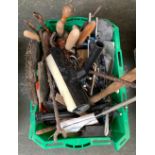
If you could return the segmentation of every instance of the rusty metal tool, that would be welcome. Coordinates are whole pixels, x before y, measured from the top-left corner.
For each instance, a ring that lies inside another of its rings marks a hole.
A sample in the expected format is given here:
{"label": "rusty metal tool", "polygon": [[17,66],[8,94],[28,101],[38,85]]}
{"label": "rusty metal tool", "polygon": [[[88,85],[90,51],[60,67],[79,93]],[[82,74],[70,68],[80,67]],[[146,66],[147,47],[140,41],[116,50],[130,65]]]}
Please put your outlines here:
{"label": "rusty metal tool", "polygon": [[37,32],[37,30],[33,24],[30,22],[32,21],[24,20],[24,22],[29,28],[35,32]]}
{"label": "rusty metal tool", "polygon": [[66,40],[63,38],[58,38],[56,44],[56,46],[60,48],[60,49],[64,49],[65,47]]}
{"label": "rusty metal tool", "polygon": [[78,46],[84,43],[84,41],[88,38],[86,37],[90,36],[90,34],[94,31],[96,24],[96,22],[94,21],[92,21],[86,25],[84,29],[81,33],[77,43]]}
{"label": "rusty metal tool", "polygon": [[25,73],[27,74],[25,74],[28,87],[28,89],[29,89],[31,93],[30,92],[30,97],[34,104],[38,104],[37,94],[35,84],[37,80],[36,77],[36,73],[37,63],[39,59],[40,51],[40,50],[38,42],[34,41],[35,40],[30,40],[28,47],[26,51],[25,58]]}
{"label": "rusty metal tool", "polygon": [[97,39],[98,31],[98,17],[96,17],[96,25],[95,32],[95,36]]}
{"label": "rusty metal tool", "polygon": [[34,40],[38,42],[40,42],[40,39],[38,34],[30,31],[28,30],[24,30],[23,34],[24,36],[24,37]]}
{"label": "rusty metal tool", "polygon": [[[113,82],[113,83],[109,85],[106,89],[103,90],[99,93],[91,97],[90,100],[91,104],[94,104],[103,98],[104,98],[109,95],[115,92],[121,88],[123,85],[124,87],[124,84],[119,82]],[[136,68],[133,69],[123,76],[121,79],[131,82],[135,81],[136,79]]]}
{"label": "rusty metal tool", "polygon": [[119,82],[125,85],[126,86],[133,88],[136,88],[136,84],[132,82],[129,82],[125,80],[117,78],[111,75],[107,75],[106,73],[102,72],[90,71],[90,75],[91,74],[104,78],[112,81]]}
{"label": "rusty metal tool", "polygon": [[41,43],[41,45],[43,53],[42,61],[45,61],[45,59],[49,53],[50,43],[49,44],[50,34],[46,31],[43,32],[42,30],[39,30],[38,32],[40,37]]}
{"label": "rusty metal tool", "polygon": [[59,36],[62,36],[64,33],[64,25],[66,21],[66,19],[72,15],[73,13],[73,6],[70,4],[68,4],[64,6],[62,10],[62,15],[61,19],[57,22],[56,26],[56,30]]}
{"label": "rusty metal tool", "polygon": [[37,12],[33,12],[33,16],[37,19],[39,23],[43,28],[44,29],[49,33],[51,33],[48,27],[45,25],[44,20],[42,16],[42,15]]}
{"label": "rusty metal tool", "polygon": [[98,117],[103,116],[110,113],[115,111],[130,104],[135,102],[136,100],[136,96],[133,97],[121,103],[119,103],[106,110],[105,110],[99,114],[95,116]]}
{"label": "rusty metal tool", "polygon": [[56,101],[55,100],[55,93],[56,95],[55,90],[55,84],[50,75],[49,69],[48,72],[49,81],[50,89],[50,96],[53,102],[54,111],[56,122],[56,130],[53,136],[55,137],[53,137],[54,141],[57,141],[57,138],[59,134],[62,134],[64,138],[67,137],[67,134],[64,129],[61,128],[60,123],[59,113]]}
{"label": "rusty metal tool", "polygon": [[[91,87],[90,92],[90,96],[94,95],[93,94],[94,85],[95,85],[96,76],[97,75],[93,74]],[[93,69],[95,73],[97,69],[97,64],[95,63],[94,62]]]}
{"label": "rusty metal tool", "polygon": [[[63,36],[59,37],[55,31],[56,35],[56,39],[52,41],[54,42],[55,40],[56,45],[55,43],[56,47],[60,47],[58,48],[65,50],[65,47],[66,41],[68,37],[68,32],[64,32]],[[52,47],[54,47],[53,45]],[[66,51],[67,51],[67,50],[66,49]]]}
{"label": "rusty metal tool", "polygon": [[53,138],[55,142],[56,140],[57,142],[57,138],[60,133],[61,135],[62,133],[63,137],[67,137],[67,133],[64,131],[65,130],[61,128],[60,123],[59,113],[56,101],[55,100],[55,94],[56,96],[55,88],[55,84],[50,74],[50,72],[47,66],[47,73],[49,86],[50,88],[50,92],[49,97],[52,101],[54,109],[55,118],[56,122],[56,130],[54,134],[55,135],[51,135],[49,138],[51,138],[51,136],[54,136]]}
{"label": "rusty metal tool", "polygon": [[101,5],[97,7],[97,8],[91,16],[91,18],[94,18],[101,9],[103,7]]}
{"label": "rusty metal tool", "polygon": [[51,35],[49,40],[51,47],[55,47],[56,45],[55,41],[56,37],[56,32],[53,32],[52,35]]}

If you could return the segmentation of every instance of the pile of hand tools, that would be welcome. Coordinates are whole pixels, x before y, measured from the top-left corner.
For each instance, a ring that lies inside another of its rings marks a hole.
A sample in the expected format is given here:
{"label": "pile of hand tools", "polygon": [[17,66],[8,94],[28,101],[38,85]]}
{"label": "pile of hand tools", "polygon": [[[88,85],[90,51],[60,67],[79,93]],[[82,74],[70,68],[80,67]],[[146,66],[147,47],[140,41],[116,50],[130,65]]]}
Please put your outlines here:
{"label": "pile of hand tools", "polygon": [[[49,132],[53,133],[49,138],[54,137],[52,138],[56,141],[60,133],[64,137],[68,137],[73,134],[81,134],[90,127],[98,126],[100,127],[104,127],[104,134],[105,136],[109,135],[109,123],[113,118],[113,113],[118,109],[131,103],[135,102],[135,97],[117,105],[113,106],[110,95],[118,90],[123,86],[134,88],[137,88],[134,82],[136,79],[136,69],[131,70],[121,78],[117,78],[112,76],[115,46],[113,40],[113,27],[105,20],[95,17],[100,8],[98,8],[93,14],[89,13],[89,19],[81,28],[74,24],[70,32],[65,30],[66,19],[74,14],[74,9],[72,5],[65,5],[62,10],[62,17],[56,24],[56,31],[52,32],[50,30],[46,25],[42,16],[37,12],[33,12],[33,16],[42,27],[38,29],[29,21],[25,20],[25,22],[31,30],[25,30],[23,33],[24,36],[30,39],[29,45],[26,54],[26,76],[30,93],[34,104],[38,104],[39,109],[36,115],[36,119],[37,123],[43,123],[48,127],[36,131],[36,134],[40,135]],[[87,135],[85,132],[83,135]]]}

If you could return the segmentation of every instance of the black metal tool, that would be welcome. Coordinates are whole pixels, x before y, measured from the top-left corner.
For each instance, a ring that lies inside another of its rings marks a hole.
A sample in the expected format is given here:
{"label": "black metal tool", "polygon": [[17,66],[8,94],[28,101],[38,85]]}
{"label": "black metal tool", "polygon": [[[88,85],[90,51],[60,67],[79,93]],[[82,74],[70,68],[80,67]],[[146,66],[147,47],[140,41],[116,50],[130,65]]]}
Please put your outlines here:
{"label": "black metal tool", "polygon": [[105,45],[101,42],[97,41],[95,44],[95,42],[91,42],[90,45],[91,46],[90,51],[91,53],[89,57],[85,63],[84,68],[78,72],[75,76],[72,76],[72,81],[76,81],[76,80],[80,79],[88,74],[90,69],[91,69],[91,68],[93,64],[100,54],[104,46]]}

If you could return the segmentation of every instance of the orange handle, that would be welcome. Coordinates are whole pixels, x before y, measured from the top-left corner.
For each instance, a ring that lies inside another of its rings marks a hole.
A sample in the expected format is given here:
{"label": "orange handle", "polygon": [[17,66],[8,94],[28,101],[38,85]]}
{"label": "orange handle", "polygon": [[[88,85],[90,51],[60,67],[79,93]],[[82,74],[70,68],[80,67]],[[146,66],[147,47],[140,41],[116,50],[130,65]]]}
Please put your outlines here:
{"label": "orange handle", "polygon": [[91,22],[87,24],[83,31],[82,31],[78,41],[77,45],[81,45],[83,43],[85,43],[83,42],[87,39],[88,35],[89,37],[90,35],[94,30],[96,26],[96,22],[95,21],[91,21]]}
{"label": "orange handle", "polygon": [[69,17],[73,14],[73,6],[71,4],[67,4],[69,5],[65,5],[63,8],[62,13],[62,19],[65,19]]}

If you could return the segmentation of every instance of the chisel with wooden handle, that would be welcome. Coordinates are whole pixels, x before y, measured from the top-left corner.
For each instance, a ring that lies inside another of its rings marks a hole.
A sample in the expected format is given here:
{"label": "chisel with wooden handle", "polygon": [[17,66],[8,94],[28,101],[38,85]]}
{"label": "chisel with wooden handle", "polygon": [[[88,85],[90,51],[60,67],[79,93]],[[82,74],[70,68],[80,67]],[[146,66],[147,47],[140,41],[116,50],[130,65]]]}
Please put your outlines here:
{"label": "chisel with wooden handle", "polygon": [[80,31],[78,27],[74,25],[72,31],[70,32],[65,45],[66,50],[71,50],[76,44],[78,40],[80,35]]}
{"label": "chisel with wooden handle", "polygon": [[62,16],[60,20],[57,22],[56,26],[56,30],[59,36],[62,36],[64,32],[64,25],[66,21],[67,18],[71,16],[73,12],[73,8],[72,5],[65,5],[63,8],[62,12]]}
{"label": "chisel with wooden handle", "polygon": [[91,34],[94,30],[96,26],[96,22],[94,21],[92,21],[88,23],[83,30],[80,35],[77,45],[82,45],[80,44],[84,43],[88,36],[92,35]]}
{"label": "chisel with wooden handle", "polygon": [[34,40],[38,42],[40,42],[40,40],[39,35],[33,32],[26,30],[25,29],[23,33],[24,37]]}
{"label": "chisel with wooden handle", "polygon": [[37,32],[37,30],[35,26],[30,22],[32,21],[24,20],[24,22],[32,31]]}
{"label": "chisel with wooden handle", "polygon": [[[109,85],[106,89],[103,90],[99,93],[90,98],[90,103],[94,104],[99,101],[103,98],[104,98],[109,95],[115,92],[121,88],[123,85],[124,87],[124,84],[119,82],[113,82],[113,83]],[[121,79],[125,80],[129,82],[132,82],[136,80],[136,68],[133,69],[123,76]]]}

